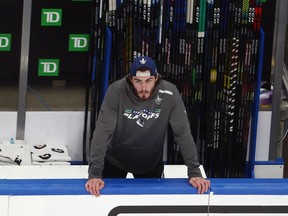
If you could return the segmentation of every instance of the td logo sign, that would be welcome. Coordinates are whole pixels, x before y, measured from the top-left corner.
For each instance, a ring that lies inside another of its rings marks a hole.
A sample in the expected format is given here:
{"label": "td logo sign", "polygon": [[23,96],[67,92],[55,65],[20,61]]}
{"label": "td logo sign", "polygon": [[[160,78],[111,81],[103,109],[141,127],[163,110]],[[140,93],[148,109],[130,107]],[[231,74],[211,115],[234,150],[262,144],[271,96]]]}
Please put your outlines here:
{"label": "td logo sign", "polygon": [[0,34],[0,51],[10,51],[11,49],[11,34]]}
{"label": "td logo sign", "polygon": [[89,34],[70,34],[69,37],[69,51],[88,51],[89,49],[89,38],[90,38]]}
{"label": "td logo sign", "polygon": [[59,59],[39,59],[38,72],[38,76],[58,76],[59,74]]}
{"label": "td logo sign", "polygon": [[61,26],[62,24],[62,9],[42,9],[41,16],[41,26]]}

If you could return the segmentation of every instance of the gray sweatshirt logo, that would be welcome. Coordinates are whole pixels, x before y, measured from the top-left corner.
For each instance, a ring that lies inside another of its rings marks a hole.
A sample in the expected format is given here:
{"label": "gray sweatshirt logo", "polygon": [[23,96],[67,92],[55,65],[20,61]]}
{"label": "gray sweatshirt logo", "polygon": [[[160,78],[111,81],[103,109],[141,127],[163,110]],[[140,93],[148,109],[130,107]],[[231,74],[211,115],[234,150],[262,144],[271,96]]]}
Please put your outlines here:
{"label": "gray sweatshirt logo", "polygon": [[127,108],[124,112],[124,115],[127,119],[136,120],[136,124],[142,127],[144,127],[145,121],[146,121],[153,118],[156,119],[160,116],[161,109],[154,109],[153,111],[149,111],[145,109],[139,111],[128,109]]}
{"label": "gray sweatshirt logo", "polygon": [[161,104],[163,99],[158,96],[160,95],[158,95],[155,101],[156,104],[159,105]]}

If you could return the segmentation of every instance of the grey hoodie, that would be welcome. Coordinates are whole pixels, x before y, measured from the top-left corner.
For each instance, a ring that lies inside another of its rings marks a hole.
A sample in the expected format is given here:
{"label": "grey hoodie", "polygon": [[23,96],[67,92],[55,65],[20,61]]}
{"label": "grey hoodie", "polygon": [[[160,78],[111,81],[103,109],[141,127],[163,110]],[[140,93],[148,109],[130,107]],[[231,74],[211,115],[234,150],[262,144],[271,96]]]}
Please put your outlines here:
{"label": "grey hoodie", "polygon": [[179,145],[181,153],[188,168],[188,177],[201,177],[197,155],[196,145],[193,140],[184,104],[176,86],[171,83],[161,79],[155,87],[154,92],[148,100],[144,101],[137,97],[132,87],[125,78],[115,82],[109,86],[108,90],[101,106],[92,140],[89,161],[89,179],[94,178],[102,178],[102,170],[104,166],[104,158],[106,157],[111,163],[120,168],[132,173],[141,174],[149,172],[153,169],[162,156],[164,142],[168,126],[170,124],[174,134],[175,141]]}

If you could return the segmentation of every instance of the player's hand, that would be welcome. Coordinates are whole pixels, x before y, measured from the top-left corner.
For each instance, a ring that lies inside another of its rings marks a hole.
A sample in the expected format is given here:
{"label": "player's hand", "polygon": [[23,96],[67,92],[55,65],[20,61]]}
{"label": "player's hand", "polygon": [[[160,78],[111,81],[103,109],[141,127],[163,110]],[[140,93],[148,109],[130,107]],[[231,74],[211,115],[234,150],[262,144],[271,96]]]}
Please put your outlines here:
{"label": "player's hand", "polygon": [[190,184],[194,187],[198,189],[198,194],[202,194],[206,192],[207,192],[210,187],[210,181],[201,177],[193,177],[189,179],[189,184]]}
{"label": "player's hand", "polygon": [[100,195],[100,190],[102,190],[104,188],[105,184],[103,180],[99,178],[92,178],[94,179],[90,179],[86,182],[85,187],[87,191],[91,193],[91,195],[93,195],[97,197],[101,196]]}

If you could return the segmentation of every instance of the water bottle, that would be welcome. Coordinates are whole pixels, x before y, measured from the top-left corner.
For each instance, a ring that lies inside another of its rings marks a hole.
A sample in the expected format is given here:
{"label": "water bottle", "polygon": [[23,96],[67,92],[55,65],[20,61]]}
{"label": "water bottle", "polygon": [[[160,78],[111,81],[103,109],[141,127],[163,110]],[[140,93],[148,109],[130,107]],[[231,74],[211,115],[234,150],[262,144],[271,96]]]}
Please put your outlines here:
{"label": "water bottle", "polygon": [[10,138],[10,144],[15,144],[15,142],[13,138]]}

